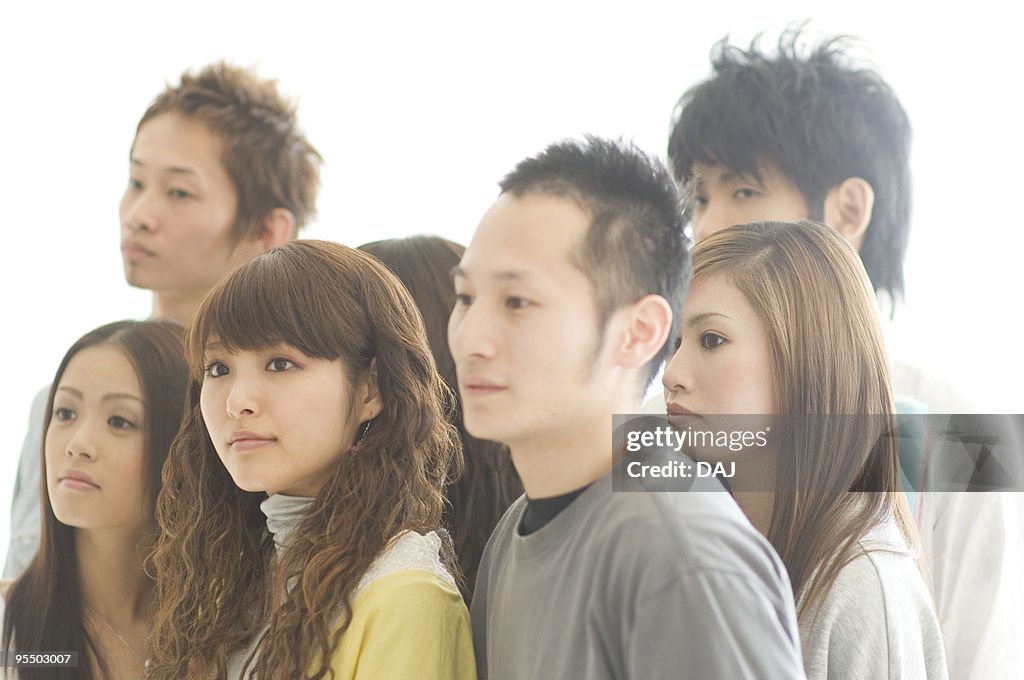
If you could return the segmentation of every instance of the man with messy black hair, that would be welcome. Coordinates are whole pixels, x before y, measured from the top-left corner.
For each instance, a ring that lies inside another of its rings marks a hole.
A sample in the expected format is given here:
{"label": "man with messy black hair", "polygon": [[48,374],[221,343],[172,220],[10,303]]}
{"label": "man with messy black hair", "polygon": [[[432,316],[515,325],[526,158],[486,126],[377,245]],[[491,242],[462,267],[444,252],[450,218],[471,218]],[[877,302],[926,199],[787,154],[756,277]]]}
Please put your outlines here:
{"label": "man with messy black hair", "polygon": [[[695,182],[695,205],[691,226],[696,240],[733,225],[758,221],[815,219],[837,230],[859,253],[876,292],[893,304],[902,298],[904,287],[903,265],[908,239],[911,199],[909,156],[911,133],[908,117],[892,88],[874,71],[855,63],[848,54],[852,39],[837,36],[802,51],[803,32],[798,28],[784,31],[774,51],[762,50],[758,37],[745,49],[720,40],[711,51],[712,75],[688,90],[676,104],[668,151],[676,180]],[[1011,641],[1024,632],[1019,537],[1024,516],[1017,493],[933,493],[919,495],[918,519],[946,647],[951,678],[1015,678],[1024,660]],[[893,360],[893,380],[898,405],[904,410],[954,413],[971,412],[970,402],[914,365]]]}
{"label": "man with messy black hair", "polygon": [[[798,51],[799,31],[785,32],[774,55],[760,51],[756,41],[746,51],[721,40],[712,50],[713,76],[687,91],[677,104],[668,150],[675,177],[698,179],[693,229],[696,239],[731,225],[756,221],[752,216],[771,208],[777,213],[773,219],[788,217],[783,210],[831,225],[858,249],[874,287],[899,300],[904,290],[903,262],[907,247],[911,207],[911,179],[909,161],[911,130],[907,115],[891,87],[870,69],[850,66],[844,52],[850,40],[839,37],[823,42],[804,56]],[[767,201],[787,199],[791,205],[767,207]]]}

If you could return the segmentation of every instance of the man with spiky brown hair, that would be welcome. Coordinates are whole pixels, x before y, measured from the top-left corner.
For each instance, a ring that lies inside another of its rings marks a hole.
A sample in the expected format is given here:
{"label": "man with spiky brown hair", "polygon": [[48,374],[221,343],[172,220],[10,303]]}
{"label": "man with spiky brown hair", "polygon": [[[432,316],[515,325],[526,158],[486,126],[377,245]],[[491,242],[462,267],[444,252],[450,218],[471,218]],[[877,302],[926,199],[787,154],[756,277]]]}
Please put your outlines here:
{"label": "man with spiky brown hair", "polygon": [[[258,78],[253,72],[220,62],[183,74],[177,86],[168,86],[150,105],[139,122],[129,158],[129,181],[120,204],[121,246],[125,277],[130,286],[153,291],[152,316],[186,323],[202,295],[226,274],[256,256],[288,241],[315,213],[321,157],[298,128],[295,107],[279,93],[275,82]],[[11,538],[3,576],[16,577],[36,552],[39,538],[42,428],[46,389],[34,400],[15,484],[11,518]]]}

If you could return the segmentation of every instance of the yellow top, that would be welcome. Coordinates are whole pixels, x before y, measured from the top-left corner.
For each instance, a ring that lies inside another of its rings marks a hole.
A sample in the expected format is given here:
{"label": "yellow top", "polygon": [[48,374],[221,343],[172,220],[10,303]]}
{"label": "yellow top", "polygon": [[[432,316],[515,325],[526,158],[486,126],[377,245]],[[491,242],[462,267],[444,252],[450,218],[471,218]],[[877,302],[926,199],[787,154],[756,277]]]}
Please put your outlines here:
{"label": "yellow top", "polygon": [[331,666],[337,680],[476,680],[476,669],[468,611],[458,590],[446,580],[427,570],[415,569],[388,574],[374,580],[357,595],[353,603],[352,619],[333,654]]}

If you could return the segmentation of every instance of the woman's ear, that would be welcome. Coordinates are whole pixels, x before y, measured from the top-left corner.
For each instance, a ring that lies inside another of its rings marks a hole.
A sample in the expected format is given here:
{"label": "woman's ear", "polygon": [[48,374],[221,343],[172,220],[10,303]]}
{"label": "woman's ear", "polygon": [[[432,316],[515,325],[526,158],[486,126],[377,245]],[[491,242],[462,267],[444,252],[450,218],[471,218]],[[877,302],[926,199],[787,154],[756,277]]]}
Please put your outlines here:
{"label": "woman's ear", "polygon": [[358,385],[354,396],[358,423],[370,420],[377,416],[384,408],[380,396],[376,363],[375,357],[371,362],[370,367],[365,376]]}
{"label": "woman's ear", "polygon": [[823,216],[825,224],[833,228],[850,244],[859,251],[872,216],[874,197],[873,187],[865,180],[859,177],[849,177],[830,190],[826,197]]}

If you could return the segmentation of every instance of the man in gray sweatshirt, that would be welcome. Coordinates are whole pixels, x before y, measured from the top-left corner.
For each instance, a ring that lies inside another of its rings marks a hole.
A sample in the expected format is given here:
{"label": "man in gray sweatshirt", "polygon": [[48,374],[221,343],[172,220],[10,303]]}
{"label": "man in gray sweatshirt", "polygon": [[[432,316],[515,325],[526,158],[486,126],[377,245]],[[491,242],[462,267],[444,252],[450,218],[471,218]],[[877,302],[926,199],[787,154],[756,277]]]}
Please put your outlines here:
{"label": "man in gray sweatshirt", "polygon": [[500,184],[502,193],[484,216],[455,274],[456,302],[449,325],[449,343],[456,363],[466,428],[475,436],[507,443],[526,492],[506,513],[490,539],[479,570],[472,612],[479,675],[483,680],[677,678],[803,678],[791,588],[780,559],[715,480],[708,480],[707,492],[661,492],[640,482],[640,490],[613,490],[612,471],[621,452],[613,447],[612,414],[639,413],[642,395],[678,337],[673,311],[681,307],[690,270],[680,198],[666,169],[630,145],[590,138],[583,142],[562,142],[519,164]]}

